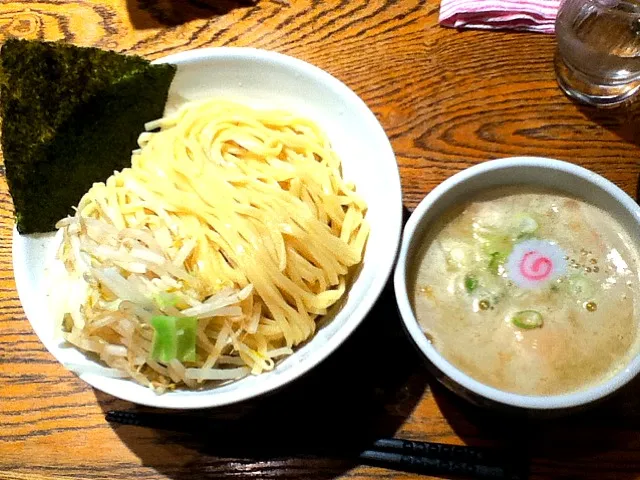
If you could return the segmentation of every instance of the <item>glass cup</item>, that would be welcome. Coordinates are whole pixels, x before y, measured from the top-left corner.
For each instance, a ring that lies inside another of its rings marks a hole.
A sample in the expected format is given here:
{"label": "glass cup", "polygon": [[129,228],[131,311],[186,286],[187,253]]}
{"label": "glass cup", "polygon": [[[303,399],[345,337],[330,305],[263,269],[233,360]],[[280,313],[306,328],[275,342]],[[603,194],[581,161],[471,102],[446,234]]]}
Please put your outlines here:
{"label": "glass cup", "polygon": [[558,83],[568,96],[582,103],[600,107],[612,107],[627,101],[640,90],[640,1],[626,0],[564,0],[560,7],[556,21],[557,50],[555,57],[555,66]]}

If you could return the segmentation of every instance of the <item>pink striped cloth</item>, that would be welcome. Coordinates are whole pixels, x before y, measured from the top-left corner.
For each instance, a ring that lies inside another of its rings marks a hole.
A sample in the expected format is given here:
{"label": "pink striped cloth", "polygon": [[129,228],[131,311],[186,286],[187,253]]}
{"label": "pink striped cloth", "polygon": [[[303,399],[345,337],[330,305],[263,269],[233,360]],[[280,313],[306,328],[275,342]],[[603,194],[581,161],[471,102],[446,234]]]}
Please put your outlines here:
{"label": "pink striped cloth", "polygon": [[560,0],[525,0],[521,1],[483,0],[441,0],[439,21],[442,26],[461,28],[494,29],[506,29],[530,31],[546,33],[553,33],[556,15],[560,4]]}

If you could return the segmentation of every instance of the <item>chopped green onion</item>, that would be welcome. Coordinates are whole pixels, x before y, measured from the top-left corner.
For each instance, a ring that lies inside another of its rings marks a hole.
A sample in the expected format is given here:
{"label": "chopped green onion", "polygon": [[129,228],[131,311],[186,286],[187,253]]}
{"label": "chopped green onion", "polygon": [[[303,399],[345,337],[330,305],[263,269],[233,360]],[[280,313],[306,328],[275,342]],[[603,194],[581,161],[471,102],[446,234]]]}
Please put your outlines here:
{"label": "chopped green onion", "polygon": [[176,320],[177,336],[178,340],[177,345],[177,358],[181,361],[186,361],[191,362],[196,361],[196,343],[198,320],[194,317],[181,317]]}
{"label": "chopped green onion", "polygon": [[196,347],[197,319],[193,317],[155,316],[151,318],[151,324],[154,329],[151,357],[155,360],[160,362],[167,363],[174,359],[181,361],[191,362],[196,360]]}
{"label": "chopped green onion", "polygon": [[518,228],[520,235],[525,234],[533,234],[538,230],[539,226],[536,220],[530,216],[525,214],[523,214],[518,216]]}
{"label": "chopped green onion", "polygon": [[538,312],[534,310],[523,310],[515,313],[511,318],[511,322],[517,327],[523,329],[530,329],[539,328],[543,326],[543,319],[542,315]]}
{"label": "chopped green onion", "polygon": [[477,278],[475,276],[471,275],[467,275],[465,278],[464,283],[465,288],[467,292],[471,293],[472,292],[477,288],[479,283]]}
{"label": "chopped green onion", "polygon": [[168,362],[176,357],[176,350],[175,319],[174,317],[168,317],[156,316],[152,318],[151,323],[154,329],[152,344],[152,348],[151,357],[155,360],[164,362]]}
{"label": "chopped green onion", "polygon": [[465,269],[471,257],[471,250],[468,244],[457,241],[445,241],[442,246],[445,256],[448,268],[451,270],[456,270]]}
{"label": "chopped green onion", "polygon": [[490,254],[490,259],[488,263],[488,267],[491,272],[496,275],[500,273],[500,268],[505,262],[508,255],[504,253],[500,252],[494,252]]}
{"label": "chopped green onion", "polygon": [[506,256],[510,253],[513,247],[513,242],[509,234],[499,233],[492,233],[488,234],[482,235],[481,242],[482,242],[484,251],[488,253],[499,252],[503,252]]}

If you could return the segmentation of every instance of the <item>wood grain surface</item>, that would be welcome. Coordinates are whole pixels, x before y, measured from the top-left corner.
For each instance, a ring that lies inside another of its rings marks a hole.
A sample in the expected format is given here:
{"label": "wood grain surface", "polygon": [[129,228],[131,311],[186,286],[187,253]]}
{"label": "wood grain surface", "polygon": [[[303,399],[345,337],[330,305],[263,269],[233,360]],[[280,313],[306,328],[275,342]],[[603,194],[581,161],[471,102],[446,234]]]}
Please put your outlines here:
{"label": "wood grain surface", "polygon": [[[640,169],[640,119],[634,107],[621,111],[595,111],[574,106],[556,87],[552,65],[554,36],[497,32],[459,32],[437,27],[438,2],[419,0],[267,0],[236,2],[229,0],[0,0],[0,41],[11,36],[64,41],[142,55],[150,59],[196,47],[229,45],[258,47],[297,56],[330,72],[359,94],[379,118],[393,144],[401,170],[406,208],[411,209],[437,184],[465,167],[490,159],[515,155],[549,156],[578,163],[606,176],[635,197]],[[285,438],[313,438],[329,442],[331,437],[361,439],[363,433],[471,445],[518,445],[532,457],[532,479],[640,479],[640,386],[637,382],[598,406],[567,418],[547,420],[477,410],[444,389],[427,372],[401,331],[392,294],[386,291],[361,329],[329,360],[295,384],[264,399],[205,413],[215,419],[268,418],[269,424],[242,425],[248,437],[274,447]],[[208,431],[192,436],[131,427],[113,427],[104,421],[105,410],[136,408],[92,389],[61,367],[42,346],[25,319],[15,288],[11,263],[12,204],[3,175],[0,182],[0,480],[91,479],[254,479],[409,478],[419,477],[327,459],[294,458],[285,451],[267,458],[258,451],[219,452],[225,433]]]}

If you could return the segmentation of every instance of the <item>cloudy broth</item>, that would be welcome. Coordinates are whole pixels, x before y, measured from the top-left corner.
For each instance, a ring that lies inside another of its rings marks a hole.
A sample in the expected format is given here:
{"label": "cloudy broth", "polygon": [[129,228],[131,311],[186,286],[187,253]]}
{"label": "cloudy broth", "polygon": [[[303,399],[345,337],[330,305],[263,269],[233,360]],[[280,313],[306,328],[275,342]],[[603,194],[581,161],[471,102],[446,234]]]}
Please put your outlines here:
{"label": "cloudy broth", "polygon": [[446,213],[425,239],[414,270],[413,306],[421,327],[436,349],[452,364],[480,382],[508,392],[533,395],[552,395],[576,391],[604,381],[620,371],[638,349],[638,247],[616,219],[597,207],[560,193],[510,186],[484,194]]}

